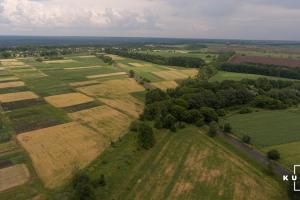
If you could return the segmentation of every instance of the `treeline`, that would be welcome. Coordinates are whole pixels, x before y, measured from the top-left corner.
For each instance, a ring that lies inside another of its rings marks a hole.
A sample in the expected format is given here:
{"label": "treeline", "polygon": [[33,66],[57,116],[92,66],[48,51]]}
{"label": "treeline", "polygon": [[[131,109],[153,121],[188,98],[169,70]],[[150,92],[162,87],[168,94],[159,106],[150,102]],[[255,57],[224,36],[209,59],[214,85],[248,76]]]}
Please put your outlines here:
{"label": "treeline", "polygon": [[174,66],[185,67],[198,68],[206,64],[205,63],[201,58],[197,58],[185,56],[177,56],[167,57],[159,55],[155,55],[151,54],[132,51],[121,49],[106,48],[105,51],[106,53],[113,54],[125,57],[141,60],[161,65],[170,65]]}
{"label": "treeline", "polygon": [[300,79],[300,70],[299,68],[295,68],[289,67],[291,68],[271,65],[254,64],[250,64],[244,63],[246,64],[239,64],[225,63],[221,65],[220,64],[220,69],[224,71],[234,72],[245,73],[256,74],[268,76],[272,76],[279,77],[295,79]]}
{"label": "treeline", "polygon": [[288,81],[276,80],[270,80],[262,78],[257,80],[251,80],[245,79],[241,81],[224,81],[220,83],[216,82],[212,82],[202,81],[198,79],[189,79],[183,82],[180,86],[175,89],[170,89],[166,92],[156,89],[148,92],[146,96],[146,104],[144,112],[141,116],[141,119],[154,120],[156,128],[167,128],[175,131],[179,127],[184,123],[194,124],[198,126],[202,126],[206,123],[218,122],[219,116],[225,116],[227,108],[236,108],[255,107],[269,109],[283,109],[296,104],[300,103],[300,83]]}

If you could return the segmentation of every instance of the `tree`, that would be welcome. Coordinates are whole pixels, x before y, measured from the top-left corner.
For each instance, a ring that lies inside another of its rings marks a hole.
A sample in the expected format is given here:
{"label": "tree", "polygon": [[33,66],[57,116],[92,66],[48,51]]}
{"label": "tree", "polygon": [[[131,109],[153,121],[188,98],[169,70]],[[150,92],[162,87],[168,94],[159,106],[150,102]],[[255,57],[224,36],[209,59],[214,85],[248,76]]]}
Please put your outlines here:
{"label": "tree", "polygon": [[88,175],[80,171],[74,176],[71,182],[72,188],[74,193],[73,194],[73,198],[71,199],[78,200],[94,200],[95,198],[92,182]]}
{"label": "tree", "polygon": [[175,117],[171,114],[168,114],[163,120],[163,126],[164,128],[173,129],[171,128],[175,127],[175,125],[177,121]]}
{"label": "tree", "polygon": [[251,142],[251,137],[247,135],[245,135],[242,137],[242,141],[247,144],[250,144]]}
{"label": "tree", "polygon": [[226,133],[231,133],[232,129],[231,124],[230,123],[226,123],[225,122],[223,131]]}
{"label": "tree", "polygon": [[146,98],[146,104],[148,104],[152,103],[156,101],[160,101],[165,100],[169,97],[168,96],[166,93],[159,89],[155,89],[153,90],[152,90],[148,92],[147,91]]}
{"label": "tree", "polygon": [[129,129],[129,130],[134,132],[138,131],[139,122],[140,121],[136,120],[132,122],[131,123]]}
{"label": "tree", "polygon": [[280,153],[276,150],[274,149],[267,152],[267,157],[272,160],[279,160],[280,158]]}
{"label": "tree", "polygon": [[207,107],[202,107],[200,110],[200,111],[203,115],[205,119],[205,121],[209,123],[213,121],[216,121],[217,123],[218,119],[218,115],[213,108]]}
{"label": "tree", "polygon": [[211,137],[215,137],[217,134],[218,128],[218,124],[215,122],[213,122],[209,124],[209,128],[208,135]]}
{"label": "tree", "polygon": [[134,70],[130,70],[129,72],[129,76],[130,78],[134,78],[135,76],[135,71]]}
{"label": "tree", "polygon": [[155,144],[155,140],[152,127],[147,124],[144,122],[142,123],[140,123],[138,130],[138,142],[141,147],[145,149],[149,149],[153,147]]}
{"label": "tree", "polygon": [[6,51],[2,52],[1,56],[4,58],[8,58],[12,57],[12,54],[9,52]]}

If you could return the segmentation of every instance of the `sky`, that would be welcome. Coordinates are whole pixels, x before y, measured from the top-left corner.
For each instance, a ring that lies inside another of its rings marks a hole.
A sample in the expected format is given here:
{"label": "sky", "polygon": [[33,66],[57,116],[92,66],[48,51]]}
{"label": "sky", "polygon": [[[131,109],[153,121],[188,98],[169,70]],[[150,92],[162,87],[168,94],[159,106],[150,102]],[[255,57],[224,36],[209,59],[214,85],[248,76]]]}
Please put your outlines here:
{"label": "sky", "polygon": [[78,36],[103,36],[148,37],[203,38],[224,39],[291,40],[300,40],[300,0],[0,0],[0,35],[17,35]]}

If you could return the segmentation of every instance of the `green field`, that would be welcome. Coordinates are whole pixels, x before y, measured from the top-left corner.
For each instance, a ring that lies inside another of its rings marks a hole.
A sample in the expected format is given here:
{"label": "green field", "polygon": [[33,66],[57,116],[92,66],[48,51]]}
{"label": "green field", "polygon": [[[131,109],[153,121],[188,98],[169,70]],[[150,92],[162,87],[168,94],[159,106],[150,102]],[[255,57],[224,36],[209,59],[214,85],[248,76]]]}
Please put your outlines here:
{"label": "green field", "polygon": [[251,136],[253,144],[259,147],[265,147],[267,146],[283,144],[295,141],[300,140],[300,109],[293,109],[285,110],[263,111],[255,112],[248,114],[237,114],[232,116],[227,119],[231,124],[233,128],[234,133],[240,136],[247,135]]}
{"label": "green field", "polygon": [[[88,167],[86,171],[92,179],[96,179],[104,174],[107,181],[105,187],[98,187],[96,190],[97,197],[101,199],[120,199],[124,200],[141,199],[198,199],[205,196],[205,199],[221,200],[232,199],[246,199],[250,196],[254,199],[286,199],[285,193],[281,188],[280,184],[270,177],[267,176],[255,166],[237,155],[226,145],[208,137],[203,130],[193,127],[189,127],[175,133],[171,133],[166,131],[160,131],[155,133],[157,142],[154,148],[148,151],[139,149],[136,143],[136,133],[130,133],[125,136],[112,147],[108,148],[103,154]],[[61,198],[64,193],[57,194]]]}
{"label": "green field", "polygon": [[267,76],[252,74],[238,73],[232,72],[218,71],[218,73],[216,75],[209,79],[209,81],[218,81],[220,82],[226,80],[230,80],[239,81],[243,79],[252,79],[265,78],[279,80],[292,80],[290,79],[281,78],[275,77]]}

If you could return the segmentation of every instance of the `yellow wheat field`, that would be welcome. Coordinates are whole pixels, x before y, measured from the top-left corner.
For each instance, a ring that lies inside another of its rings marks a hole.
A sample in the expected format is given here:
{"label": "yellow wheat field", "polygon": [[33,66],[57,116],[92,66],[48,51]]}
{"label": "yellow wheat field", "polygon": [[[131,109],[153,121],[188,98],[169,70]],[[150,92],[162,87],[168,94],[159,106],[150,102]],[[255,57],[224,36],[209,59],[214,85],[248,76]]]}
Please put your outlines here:
{"label": "yellow wheat field", "polygon": [[43,61],[43,63],[50,64],[57,64],[72,63],[77,61],[71,59],[67,59],[65,60],[57,60]]}
{"label": "yellow wheat field", "polygon": [[87,76],[88,79],[98,78],[107,77],[114,76],[125,75],[128,73],[124,72],[117,72],[115,73],[101,74],[95,75]]}
{"label": "yellow wheat field", "polygon": [[172,88],[176,88],[178,86],[176,82],[174,81],[161,81],[163,82],[158,82],[152,83],[150,84],[156,88],[158,88],[162,90],[166,90]]}
{"label": "yellow wheat field", "polygon": [[107,97],[112,97],[116,95],[125,94],[135,92],[144,91],[144,88],[140,85],[133,79],[129,78],[125,79],[119,80],[112,80],[106,81],[100,84],[90,86],[82,87],[79,88],[80,91],[90,96]]}
{"label": "yellow wheat field", "polygon": [[176,80],[185,79],[189,77],[192,77],[197,75],[198,71],[193,69],[191,70],[177,70],[174,69],[170,70],[165,70],[161,71],[153,72],[152,73],[161,78],[165,80]]}
{"label": "yellow wheat field", "polygon": [[20,79],[18,77],[10,76],[12,77],[8,77],[0,78],[0,82],[3,81],[15,81]]}
{"label": "yellow wheat field", "polygon": [[78,67],[64,68],[64,70],[75,70],[86,69],[95,68],[99,68],[103,66],[86,66],[84,67]]}
{"label": "yellow wheat field", "polygon": [[138,118],[141,113],[143,112],[144,104],[135,98],[130,95],[124,95],[117,97],[117,96],[112,99],[106,98],[98,98],[99,100],[108,105],[116,109],[120,110],[125,113],[135,118]]}
{"label": "yellow wheat field", "polygon": [[0,192],[4,191],[11,188],[21,185],[25,183],[29,180],[30,176],[29,172],[25,164],[20,164],[16,165],[0,169]]}
{"label": "yellow wheat field", "polygon": [[97,133],[75,122],[65,124],[51,127],[20,134],[16,138],[29,154],[36,172],[44,183],[46,187],[52,188],[60,185],[71,176],[75,169],[80,169],[85,167],[101,153],[105,149],[106,145],[103,138]]}
{"label": "yellow wheat field", "polygon": [[26,65],[22,62],[15,59],[5,59],[7,60],[2,60],[0,61],[3,66],[22,66]]}
{"label": "yellow wheat field", "polygon": [[0,89],[7,88],[11,88],[24,86],[25,85],[24,82],[20,81],[16,81],[14,82],[10,82],[0,83]]}
{"label": "yellow wheat field", "polygon": [[80,87],[88,85],[97,84],[100,82],[96,80],[91,80],[89,81],[83,81],[70,83],[70,86],[76,87]]}
{"label": "yellow wheat field", "polygon": [[147,67],[151,66],[151,64],[139,63],[128,63],[131,65],[135,67]]}
{"label": "yellow wheat field", "polygon": [[83,94],[79,93],[66,93],[68,94],[63,94],[51,96],[45,97],[45,100],[49,103],[56,107],[60,108],[72,106],[76,105],[90,102],[94,100],[94,99]]}
{"label": "yellow wheat field", "polygon": [[68,114],[72,119],[77,121],[83,124],[85,124],[94,129],[97,130],[97,133],[105,137],[107,142],[108,141],[115,141],[120,137],[124,135],[127,131],[131,121],[132,121],[128,116],[114,109],[107,106],[100,106],[93,108],[72,113]]}
{"label": "yellow wheat field", "polygon": [[92,55],[88,55],[84,56],[77,56],[80,58],[94,58],[96,56]]}
{"label": "yellow wheat field", "polygon": [[24,92],[11,93],[5,94],[0,94],[0,102],[5,103],[18,101],[31,99],[35,99],[39,98],[35,93],[28,91]]}

